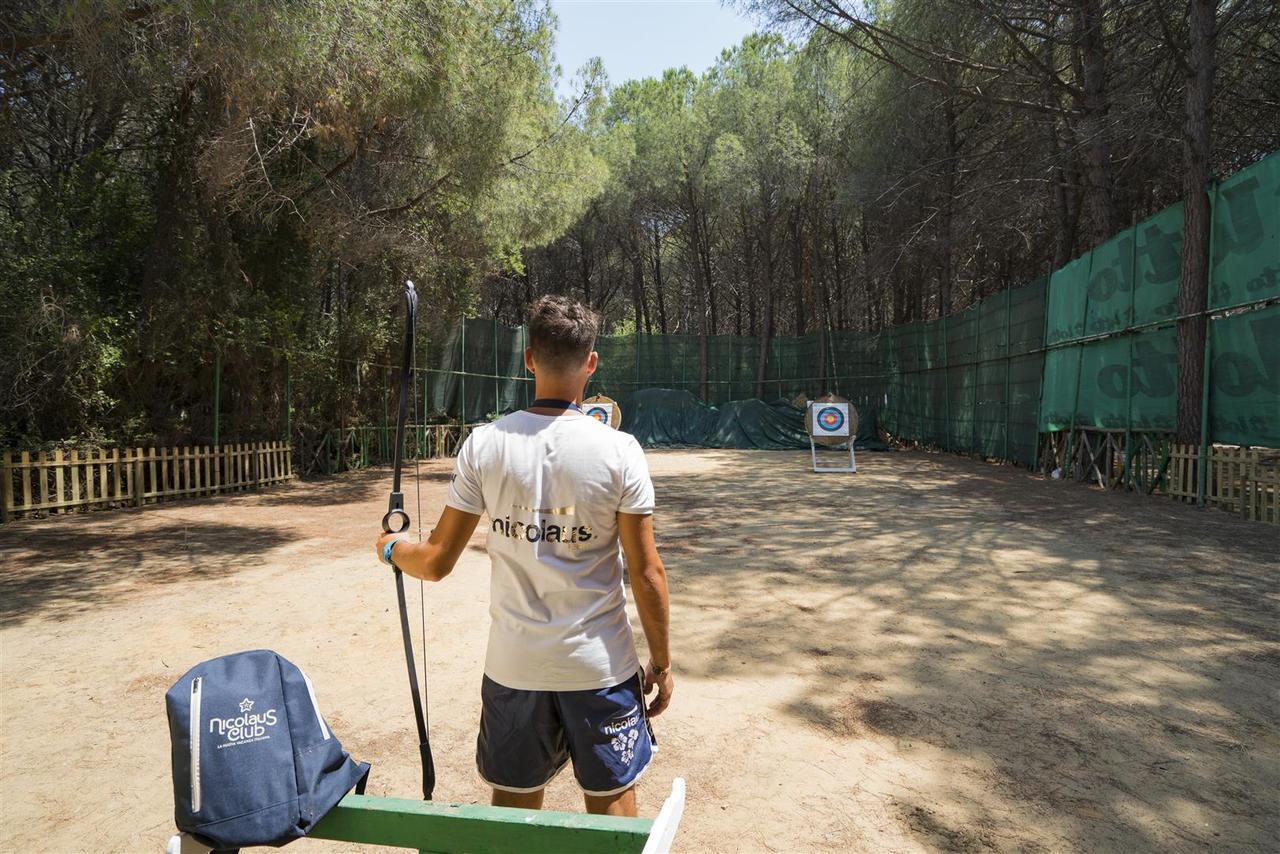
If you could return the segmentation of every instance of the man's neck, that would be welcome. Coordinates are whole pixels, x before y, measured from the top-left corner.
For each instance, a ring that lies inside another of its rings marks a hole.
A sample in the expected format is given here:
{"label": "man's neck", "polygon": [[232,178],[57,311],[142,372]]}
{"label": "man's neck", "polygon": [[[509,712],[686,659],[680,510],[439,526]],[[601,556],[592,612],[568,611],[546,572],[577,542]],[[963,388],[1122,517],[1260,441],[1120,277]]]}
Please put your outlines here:
{"label": "man's neck", "polygon": [[[581,390],[574,391],[572,384],[549,381],[539,379],[535,381],[535,400],[548,400],[567,401],[577,404],[581,396]],[[541,412],[546,411],[551,413],[551,410],[541,407],[530,407],[533,411]]]}

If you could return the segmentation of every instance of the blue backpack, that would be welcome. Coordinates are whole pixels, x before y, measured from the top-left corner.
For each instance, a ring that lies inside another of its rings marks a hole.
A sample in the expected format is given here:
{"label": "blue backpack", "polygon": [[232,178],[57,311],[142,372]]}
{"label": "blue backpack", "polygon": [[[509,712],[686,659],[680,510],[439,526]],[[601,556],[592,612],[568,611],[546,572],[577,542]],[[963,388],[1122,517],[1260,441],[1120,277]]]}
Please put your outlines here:
{"label": "blue backpack", "polygon": [[171,741],[176,825],[200,842],[216,850],[256,845],[282,845],[305,834],[354,786],[362,794],[370,766],[350,759],[320,714],[309,678],[297,667],[273,651],[255,649],[205,661],[188,670],[165,694]]}

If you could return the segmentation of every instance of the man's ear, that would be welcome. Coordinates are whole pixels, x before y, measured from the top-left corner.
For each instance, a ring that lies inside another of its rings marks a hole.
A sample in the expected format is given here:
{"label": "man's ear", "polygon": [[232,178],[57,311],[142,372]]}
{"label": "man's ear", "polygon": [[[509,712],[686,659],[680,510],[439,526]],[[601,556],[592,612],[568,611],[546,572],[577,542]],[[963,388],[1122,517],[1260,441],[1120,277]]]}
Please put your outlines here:
{"label": "man's ear", "polygon": [[524,363],[527,370],[532,374],[536,373],[533,358],[533,352],[531,347],[526,347],[524,351]]}
{"label": "man's ear", "polygon": [[589,376],[597,370],[599,358],[598,356],[598,352],[592,351],[589,355],[585,365]]}

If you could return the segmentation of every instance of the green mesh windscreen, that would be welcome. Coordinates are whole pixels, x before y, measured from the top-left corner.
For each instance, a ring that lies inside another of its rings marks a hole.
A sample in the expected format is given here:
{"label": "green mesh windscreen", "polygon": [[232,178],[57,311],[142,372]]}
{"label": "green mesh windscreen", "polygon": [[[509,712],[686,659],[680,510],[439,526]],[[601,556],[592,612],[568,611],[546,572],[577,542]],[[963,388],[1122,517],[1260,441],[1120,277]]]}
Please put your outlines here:
{"label": "green mesh windscreen", "polygon": [[[1064,430],[1073,426],[1105,429],[1172,432],[1177,424],[1176,304],[1183,246],[1183,205],[1179,203],[1128,229],[1052,273],[1049,286],[1047,336],[1040,430]],[[1212,254],[1209,288],[1209,309],[1254,309],[1210,319],[1210,438],[1217,442],[1254,445],[1277,445],[1277,409],[1280,405],[1280,346],[1273,308],[1259,307],[1263,301],[1280,296],[1280,155],[1274,154],[1221,183],[1213,193]]]}
{"label": "green mesh windscreen", "polygon": [[1225,308],[1280,295],[1280,152],[1276,152],[1220,184],[1215,195],[1209,298],[1210,308]]}
{"label": "green mesh windscreen", "polygon": [[1265,309],[1213,319],[1210,324],[1212,370],[1209,403],[1211,435],[1215,441],[1234,444],[1280,447],[1280,303]]}
{"label": "green mesh windscreen", "polygon": [[885,426],[896,437],[1033,465],[1037,448],[1037,416],[1040,398],[1046,282],[1040,281],[990,297],[958,315],[934,321],[904,325],[881,335],[890,343],[882,357],[889,370],[883,385],[887,399],[881,418]]}

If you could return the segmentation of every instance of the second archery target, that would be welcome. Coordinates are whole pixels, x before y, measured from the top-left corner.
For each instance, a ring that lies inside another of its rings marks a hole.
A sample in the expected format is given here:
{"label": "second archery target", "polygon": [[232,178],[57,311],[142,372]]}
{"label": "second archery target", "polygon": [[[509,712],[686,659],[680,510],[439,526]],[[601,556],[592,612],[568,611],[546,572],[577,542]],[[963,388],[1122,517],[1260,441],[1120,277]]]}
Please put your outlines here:
{"label": "second archery target", "polygon": [[596,395],[582,401],[582,411],[587,415],[606,425],[616,429],[620,426],[621,418],[620,408],[616,401],[602,395]]}

